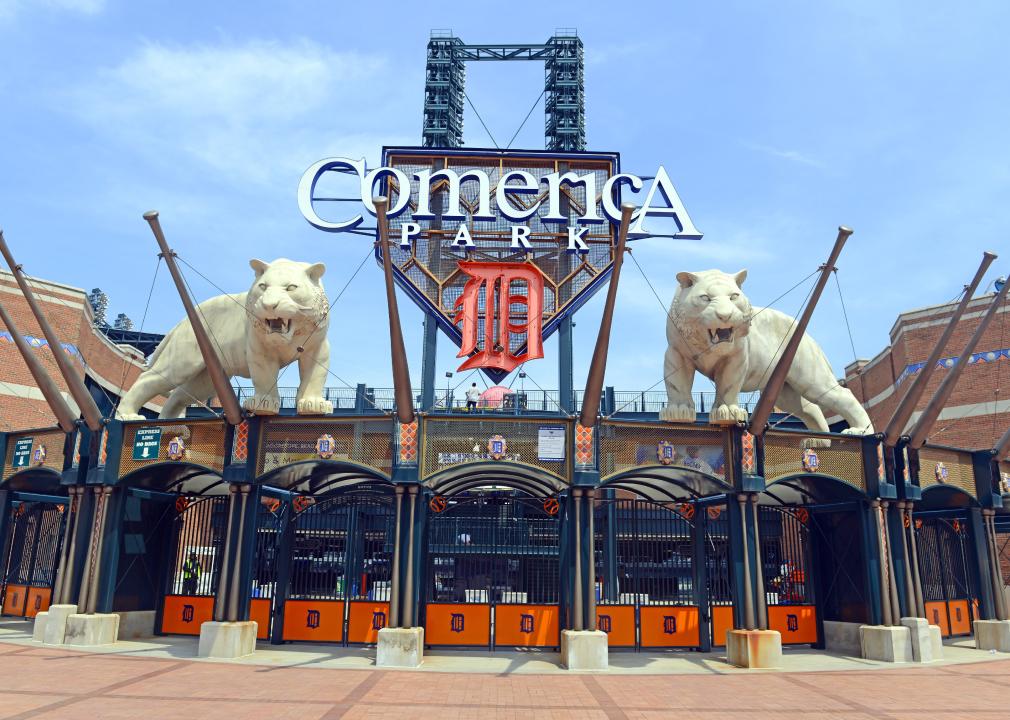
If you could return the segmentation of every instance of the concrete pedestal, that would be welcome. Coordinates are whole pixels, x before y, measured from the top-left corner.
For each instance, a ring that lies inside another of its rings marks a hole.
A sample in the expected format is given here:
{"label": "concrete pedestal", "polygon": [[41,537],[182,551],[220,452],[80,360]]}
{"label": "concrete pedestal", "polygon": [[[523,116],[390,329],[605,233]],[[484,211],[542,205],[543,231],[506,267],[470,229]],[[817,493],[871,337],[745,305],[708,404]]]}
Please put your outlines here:
{"label": "concrete pedestal", "polygon": [[256,621],[223,622],[213,621],[207,621],[201,624],[198,649],[199,657],[230,659],[247,656],[253,654],[255,650],[258,625]]}
{"label": "concrete pedestal", "polygon": [[569,630],[563,630],[561,634],[561,665],[570,670],[606,670],[608,666],[608,646],[607,635],[604,631],[594,630],[579,631]]}
{"label": "concrete pedestal", "polygon": [[154,630],[156,613],[152,610],[149,611],[124,611],[115,613],[120,616],[119,629],[119,638],[123,640],[139,639],[153,637],[155,634]]}
{"label": "concrete pedestal", "polygon": [[934,661],[943,660],[944,649],[941,629],[937,626],[933,625],[929,625],[930,644],[931,646],[932,657]]}
{"label": "concrete pedestal", "polygon": [[48,619],[48,611],[44,611],[36,614],[33,624],[33,634],[32,639],[36,642],[43,642],[45,629]]}
{"label": "concrete pedestal", "polygon": [[67,620],[72,615],[77,614],[78,609],[77,605],[65,604],[50,605],[46,615],[41,640],[44,644],[55,645],[60,645],[64,644]]}
{"label": "concrete pedestal", "polygon": [[423,661],[424,637],[424,627],[400,628],[386,628],[379,629],[377,642],[376,667],[390,667],[413,668],[419,667]]}
{"label": "concrete pedestal", "polygon": [[973,624],[976,646],[980,650],[995,650],[999,652],[1010,652],[1010,621],[990,620],[975,620]]}
{"label": "concrete pedestal", "polygon": [[65,645],[88,646],[98,646],[112,644],[118,639],[119,615],[113,613],[105,614],[75,614],[68,617],[66,625],[65,640]]}
{"label": "concrete pedestal", "polygon": [[886,662],[903,663],[913,661],[911,634],[909,628],[904,626],[872,626],[862,625],[860,629],[861,654],[864,659]]}
{"label": "concrete pedestal", "polygon": [[860,633],[858,629],[862,626],[858,623],[824,620],[823,625],[825,650],[855,657],[861,657]]}
{"label": "concrete pedestal", "polygon": [[930,628],[936,626],[930,626],[926,619],[914,617],[905,617],[900,620],[902,626],[909,629],[912,657],[915,662],[925,663],[934,661],[942,658],[942,642],[940,658],[934,655],[933,634]]}
{"label": "concrete pedestal", "polygon": [[729,630],[727,634],[727,653],[730,664],[740,667],[756,669],[777,668],[782,665],[782,652],[781,635],[778,631],[768,630]]}

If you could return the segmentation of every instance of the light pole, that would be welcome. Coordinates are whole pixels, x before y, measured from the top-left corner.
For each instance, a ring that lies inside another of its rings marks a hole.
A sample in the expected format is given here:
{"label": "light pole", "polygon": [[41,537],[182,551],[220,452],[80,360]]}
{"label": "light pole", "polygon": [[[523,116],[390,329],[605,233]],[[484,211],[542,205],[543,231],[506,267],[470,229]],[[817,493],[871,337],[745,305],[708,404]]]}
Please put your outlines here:
{"label": "light pole", "polygon": [[453,373],[448,371],[444,373],[447,380],[445,403],[447,412],[451,411],[450,402],[450,391],[451,393],[450,384],[451,378],[453,377]]}

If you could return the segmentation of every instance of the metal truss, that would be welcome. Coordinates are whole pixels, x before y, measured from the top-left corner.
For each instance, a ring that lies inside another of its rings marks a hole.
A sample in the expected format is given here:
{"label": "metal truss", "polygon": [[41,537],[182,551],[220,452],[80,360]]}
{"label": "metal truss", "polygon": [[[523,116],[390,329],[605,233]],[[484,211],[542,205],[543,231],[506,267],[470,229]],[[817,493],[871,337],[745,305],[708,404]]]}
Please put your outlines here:
{"label": "metal truss", "polygon": [[463,146],[463,116],[465,99],[465,62],[542,60],[545,65],[545,148],[557,151],[582,151],[586,148],[585,125],[584,55],[583,43],[574,29],[560,29],[544,44],[467,44],[447,30],[433,30],[427,48],[427,53],[422,146],[436,148],[454,148]]}

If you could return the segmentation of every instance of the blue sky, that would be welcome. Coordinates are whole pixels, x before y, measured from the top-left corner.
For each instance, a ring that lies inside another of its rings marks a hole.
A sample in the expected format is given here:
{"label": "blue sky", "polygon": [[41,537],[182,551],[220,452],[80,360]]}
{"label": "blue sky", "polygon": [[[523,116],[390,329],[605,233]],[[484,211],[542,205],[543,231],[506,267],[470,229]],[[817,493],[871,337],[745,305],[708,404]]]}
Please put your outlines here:
{"label": "blue sky", "polygon": [[[299,215],[294,192],[303,169],[329,154],[378,161],[382,144],[419,144],[425,48],[430,28],[450,27],[467,42],[545,41],[557,27],[577,27],[585,46],[588,149],[620,151],[625,169],[645,175],[665,164],[704,239],[698,242],[651,239],[635,243],[634,254],[668,305],[680,270],[749,268],[746,290],[756,305],[766,304],[814,270],[825,259],[839,223],[856,229],[838,265],[857,356],[870,357],[887,344],[889,328],[900,311],[952,299],[973,272],[985,248],[1002,254],[986,281],[1010,270],[1010,103],[1006,41],[1010,3],[868,2],[576,3],[442,4],[438,13],[418,3],[220,2],[97,0],[0,0],[0,224],[27,273],[89,289],[99,285],[110,297],[110,310],[141,321],[155,265],[155,245],[141,213],[157,207],[170,243],[186,260],[227,291],[244,290],[252,281],[247,259],[285,257],[327,263],[326,284],[333,298],[369,250],[367,239],[316,232]],[[332,369],[345,380],[387,387],[390,375],[380,270],[368,262],[337,306],[331,323]],[[623,275],[606,383],[626,389],[644,389],[662,379],[665,311],[631,262]],[[499,142],[507,142],[542,89],[542,64],[485,64],[469,66],[467,92]],[[810,326],[838,373],[854,357],[833,283]],[[160,273],[144,329],[165,332],[183,313],[165,272]],[[576,317],[576,385],[583,383],[598,324],[602,293]],[[419,383],[421,313],[401,295],[401,308],[414,381]],[[545,359],[527,366],[530,377],[543,387],[556,387],[556,344],[551,339]],[[542,101],[512,146],[543,148]],[[492,145],[473,113],[468,111],[464,138],[470,147]],[[437,378],[456,368],[455,347],[442,338]],[[774,307],[795,314],[805,294],[797,290]],[[218,292],[190,271],[193,290],[202,300]],[[711,390],[710,382],[698,378],[695,390]],[[280,384],[296,385],[293,368]]]}

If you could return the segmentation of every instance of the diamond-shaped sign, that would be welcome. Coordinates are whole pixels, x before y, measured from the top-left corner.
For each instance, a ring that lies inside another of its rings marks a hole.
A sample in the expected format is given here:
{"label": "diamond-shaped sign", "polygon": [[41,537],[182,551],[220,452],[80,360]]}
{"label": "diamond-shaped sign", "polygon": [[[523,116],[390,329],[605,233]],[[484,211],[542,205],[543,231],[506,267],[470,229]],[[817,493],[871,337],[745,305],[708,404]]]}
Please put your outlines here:
{"label": "diamond-shaped sign", "polygon": [[[457,346],[464,346],[462,302],[472,302],[470,318],[476,329],[476,346],[466,341],[463,365],[479,353],[493,354],[493,349],[521,359],[531,347],[528,331],[539,326],[541,342],[552,334],[608,280],[613,265],[615,229],[609,221],[586,225],[577,221],[594,207],[602,220],[601,193],[607,179],[619,172],[619,155],[612,153],[560,153],[527,151],[449,150],[385,147],[382,165],[402,170],[409,177],[418,172],[451,169],[461,178],[459,197],[460,218],[451,218],[449,182],[439,179],[430,184],[428,203],[433,219],[417,218],[419,183],[412,183],[406,211],[389,220],[390,243],[398,243],[406,223],[415,223],[421,228],[406,246],[395,244],[391,255],[396,283],[427,313],[433,316]],[[507,220],[499,212],[494,220],[473,218],[480,213],[480,183],[464,174],[473,169],[487,175],[492,203],[502,178],[514,170],[528,173],[540,184],[533,193],[504,192],[504,197],[517,212],[539,206],[527,220]],[[528,265],[543,282],[498,279],[498,285],[463,291],[474,275],[464,269],[474,263]],[[560,184],[556,209],[562,218],[561,222],[543,220],[551,211],[546,176],[553,174],[593,175],[593,183]],[[397,203],[401,189],[391,177],[384,189],[394,207]],[[500,366],[481,368],[496,383],[510,372]],[[569,226],[578,228],[584,248],[570,250]],[[542,303],[530,303],[525,293],[542,285]],[[517,244],[512,226],[525,226],[530,232]],[[527,317],[527,309],[540,307],[541,318]],[[596,189],[587,199],[587,184]],[[493,318],[487,317],[490,296]],[[381,247],[375,255],[381,262]]]}

